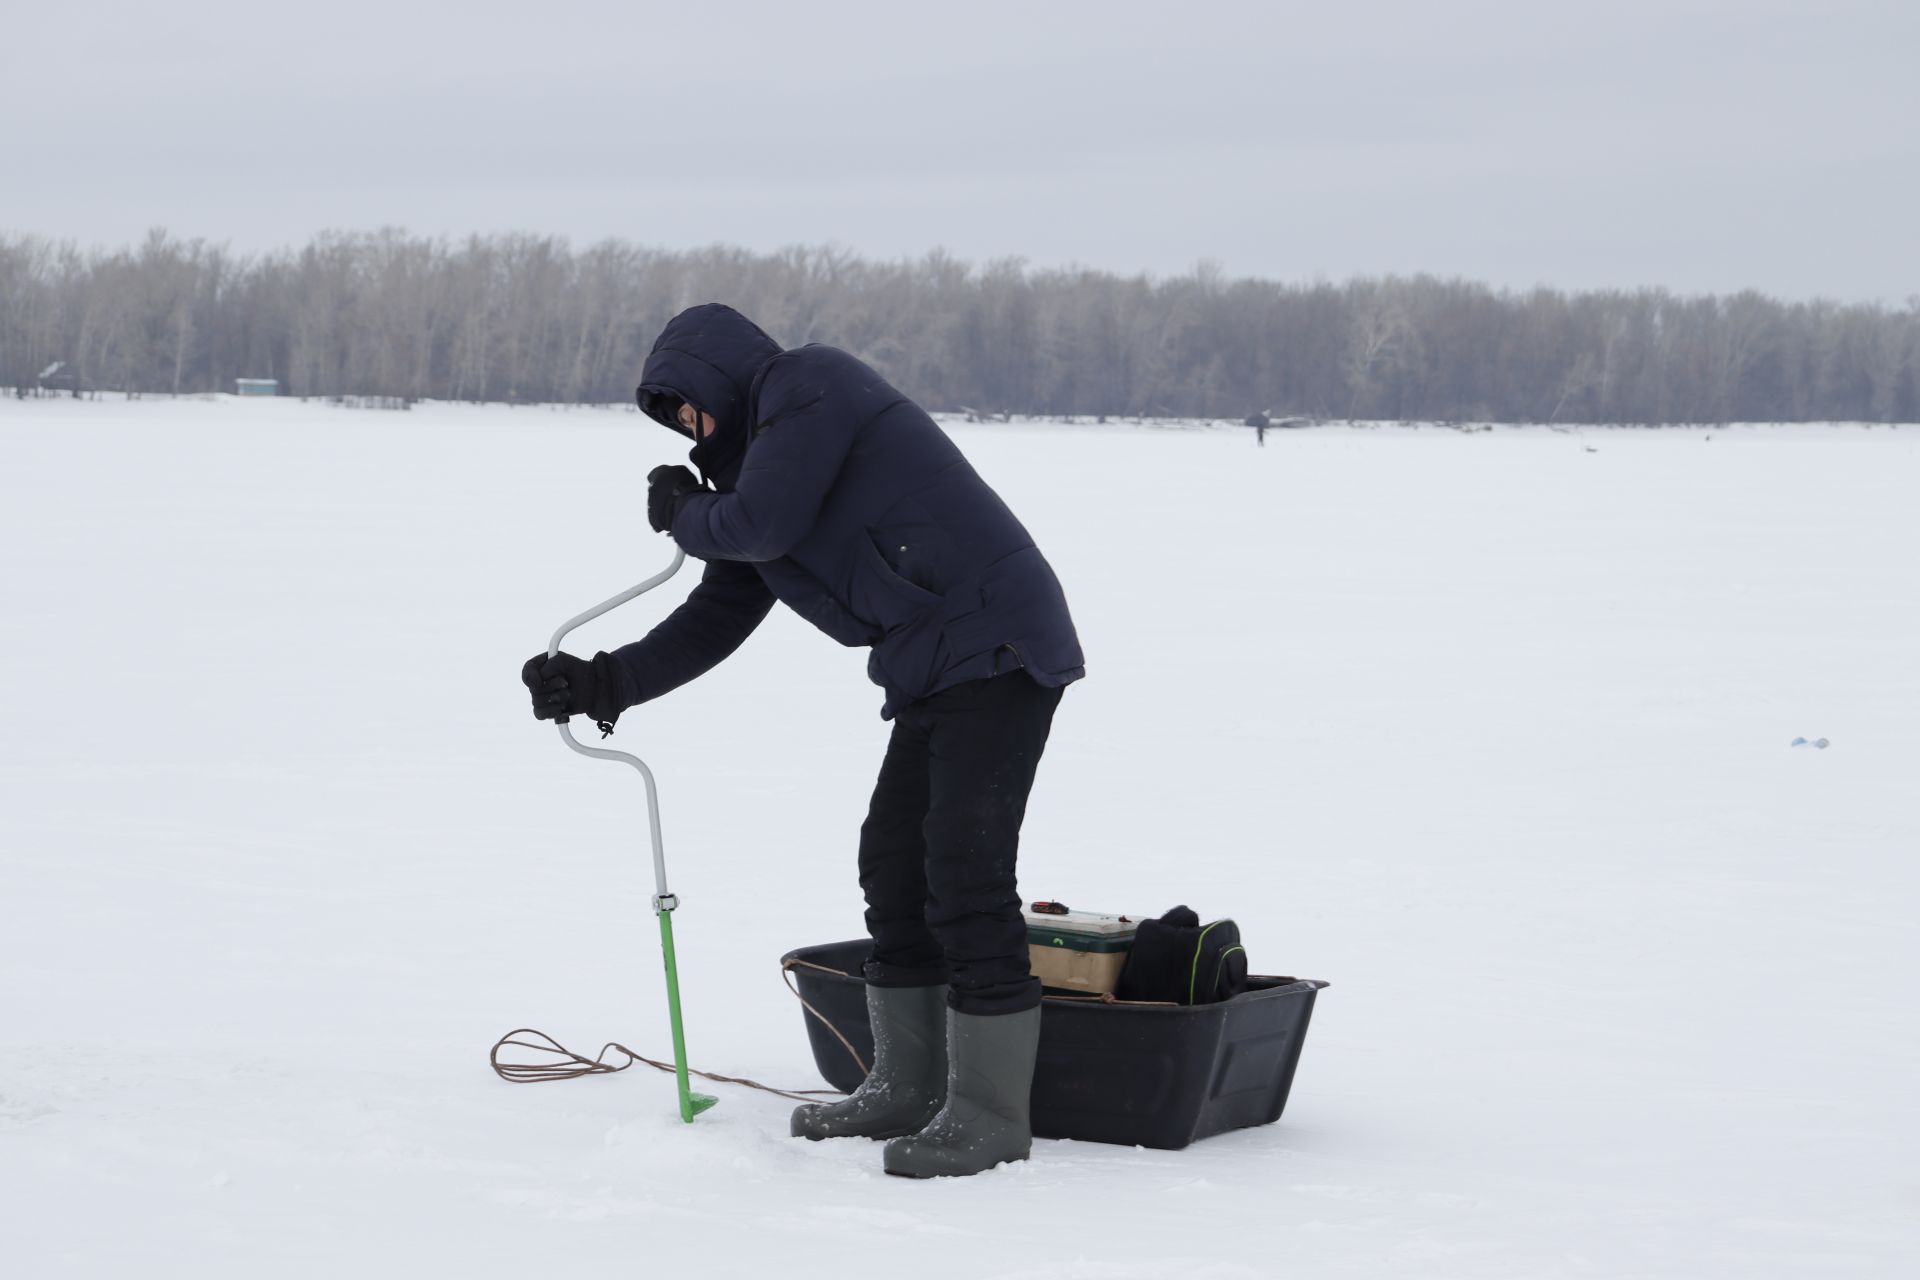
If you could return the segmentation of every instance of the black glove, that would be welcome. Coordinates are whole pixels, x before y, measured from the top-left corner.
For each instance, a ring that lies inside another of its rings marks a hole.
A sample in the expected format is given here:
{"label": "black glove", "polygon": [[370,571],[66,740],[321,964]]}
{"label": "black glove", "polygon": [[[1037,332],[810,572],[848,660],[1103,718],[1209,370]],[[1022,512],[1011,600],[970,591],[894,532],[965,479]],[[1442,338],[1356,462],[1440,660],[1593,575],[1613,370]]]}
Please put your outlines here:
{"label": "black glove", "polygon": [[541,652],[523,665],[522,680],[531,692],[533,714],[537,719],[563,721],[574,715],[584,715],[597,723],[604,733],[611,731],[621,712],[632,700],[623,698],[625,682],[615,660],[604,651],[587,661],[563,652],[549,657]]}
{"label": "black glove", "polygon": [[689,495],[702,491],[702,486],[690,470],[682,465],[663,465],[653,469],[648,476],[648,517],[650,525],[656,532],[669,533],[680,503]]}

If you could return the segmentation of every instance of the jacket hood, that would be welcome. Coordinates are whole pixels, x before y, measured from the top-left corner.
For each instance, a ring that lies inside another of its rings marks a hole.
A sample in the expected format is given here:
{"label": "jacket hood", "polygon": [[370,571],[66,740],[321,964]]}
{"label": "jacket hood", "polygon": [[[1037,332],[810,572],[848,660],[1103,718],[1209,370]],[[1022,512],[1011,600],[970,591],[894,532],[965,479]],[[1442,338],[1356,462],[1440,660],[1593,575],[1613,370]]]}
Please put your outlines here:
{"label": "jacket hood", "polygon": [[695,438],[676,421],[682,401],[715,418],[715,430],[704,440],[696,439],[690,458],[709,477],[724,476],[740,461],[749,438],[748,403],[751,386],[758,371],[783,349],[753,322],[729,306],[710,302],[684,310],[667,322],[646,361],[635,399],[645,414],[685,437]]}

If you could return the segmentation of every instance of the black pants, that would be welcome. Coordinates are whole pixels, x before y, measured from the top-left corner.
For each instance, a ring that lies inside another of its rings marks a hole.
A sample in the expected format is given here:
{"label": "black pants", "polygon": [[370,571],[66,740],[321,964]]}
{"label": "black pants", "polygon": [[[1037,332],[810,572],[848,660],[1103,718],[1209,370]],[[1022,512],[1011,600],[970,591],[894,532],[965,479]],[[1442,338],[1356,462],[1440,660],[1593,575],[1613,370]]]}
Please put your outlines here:
{"label": "black pants", "polygon": [[1030,975],[1026,935],[1015,873],[1019,832],[1032,782],[1063,690],[1041,687],[1021,671],[961,684],[899,710],[861,835],[859,867],[873,949],[864,974],[873,985],[903,987],[951,983],[949,1005],[964,1014],[1006,1014],[1033,1008],[1041,999],[1040,983]]}

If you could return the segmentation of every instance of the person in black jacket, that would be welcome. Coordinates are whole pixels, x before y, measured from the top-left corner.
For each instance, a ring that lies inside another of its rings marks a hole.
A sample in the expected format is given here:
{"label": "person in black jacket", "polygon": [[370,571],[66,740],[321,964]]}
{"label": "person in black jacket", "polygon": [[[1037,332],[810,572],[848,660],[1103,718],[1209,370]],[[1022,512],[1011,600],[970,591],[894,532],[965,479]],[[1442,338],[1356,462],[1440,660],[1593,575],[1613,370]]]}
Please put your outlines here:
{"label": "person in black jacket", "polygon": [[1085,675],[1083,655],[1059,580],[1023,526],[927,414],[856,357],[824,345],[785,350],[733,308],[711,303],[683,311],[666,325],[645,364],[636,400],[649,416],[692,439],[694,467],[657,467],[648,478],[649,523],[707,566],[689,598],[641,641],[588,658],[536,655],[522,671],[540,719],[586,714],[610,729],[620,713],[702,675],[737,649],[779,599],[842,645],[869,648],[868,675],[885,692],[881,715],[894,724],[858,846],[872,952],[864,967],[876,1062],[861,1089],[840,1103],[800,1106],[791,1120],[795,1137],[889,1137],[883,1167],[908,1176],[967,1174],[1030,1154],[1028,1103],[1039,1025],[1040,983],[1030,975],[1014,865],[1025,806],[1063,687]]}

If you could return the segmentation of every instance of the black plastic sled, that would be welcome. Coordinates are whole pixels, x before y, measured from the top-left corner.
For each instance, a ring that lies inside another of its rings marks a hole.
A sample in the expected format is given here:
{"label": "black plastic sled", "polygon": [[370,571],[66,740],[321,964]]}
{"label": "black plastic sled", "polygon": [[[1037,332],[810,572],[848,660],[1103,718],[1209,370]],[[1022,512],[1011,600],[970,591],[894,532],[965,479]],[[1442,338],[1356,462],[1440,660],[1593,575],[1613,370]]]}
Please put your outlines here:
{"label": "black plastic sled", "polygon": [[[1102,1002],[1093,998],[1045,997],[1031,1106],[1035,1136],[1174,1149],[1222,1132],[1274,1122],[1284,1111],[1318,990],[1328,985],[1324,981],[1254,975],[1245,992],[1218,1003],[1189,1006]],[[783,966],[795,975],[801,995],[870,1062],[873,1048],[860,969],[871,946],[862,939],[796,949],[783,957]],[[830,1086],[852,1093],[865,1075],[831,1031],[802,1009],[816,1065]]]}

